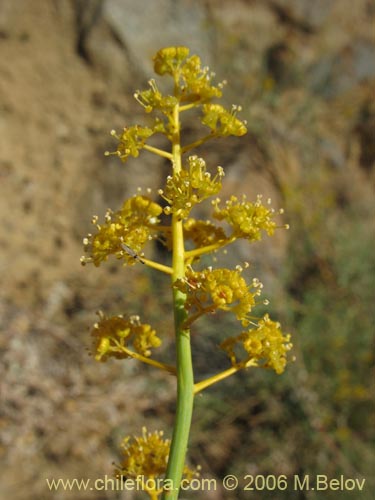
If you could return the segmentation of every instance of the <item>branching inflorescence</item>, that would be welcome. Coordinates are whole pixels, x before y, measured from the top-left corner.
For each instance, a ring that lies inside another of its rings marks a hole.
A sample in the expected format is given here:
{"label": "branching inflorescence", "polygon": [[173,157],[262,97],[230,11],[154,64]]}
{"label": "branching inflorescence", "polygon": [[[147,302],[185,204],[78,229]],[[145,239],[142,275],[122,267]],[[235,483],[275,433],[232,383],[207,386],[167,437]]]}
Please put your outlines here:
{"label": "branching inflorescence", "polygon": [[[214,253],[240,239],[253,242],[261,239],[264,233],[272,235],[278,226],[274,218],[283,212],[275,212],[270,206],[270,200],[263,204],[261,195],[253,202],[234,196],[223,202],[217,197],[212,200],[212,219],[203,221],[191,217],[192,207],[221,192],[224,169],[219,166],[214,174],[210,173],[204,160],[194,155],[184,155],[212,138],[243,135],[247,132],[246,123],[237,117],[240,107],[234,106],[229,110],[214,101],[222,96],[223,83],[213,85],[214,74],[202,66],[199,56],[190,56],[187,47],[168,47],[160,50],[154,57],[155,74],[172,76],[173,92],[165,96],[159,89],[155,80],[150,80],[148,90],[135,92],[135,98],[146,112],[156,115],[148,126],[135,125],[124,128],[121,133],[111,132],[118,142],[116,150],[105,154],[118,156],[123,163],[130,157],[138,157],[142,149],[170,160],[171,172],[158,194],[167,202],[164,208],[152,199],[152,193],[137,194],[125,201],[117,212],[107,211],[103,223],[99,224],[97,215],[92,219],[96,231],[83,239],[86,255],[80,259],[83,264],[92,263],[97,267],[112,255],[126,265],[144,264],[171,276],[176,344],[176,366],[171,366],[152,359],[152,350],[160,345],[162,340],[151,326],[142,322],[138,316],[107,316],[100,312],[98,321],[92,329],[95,357],[100,362],[112,357],[122,359],[133,358],[176,375],[178,388],[176,419],[172,440],[163,440],[160,431],[150,435],[144,428],[142,437],[124,438],[124,460],[116,468],[116,476],[126,477],[163,478],[165,487],[145,485],[144,490],[152,498],[177,499],[182,478],[188,481],[197,476],[199,471],[186,468],[185,461],[193,404],[195,394],[226,377],[249,367],[261,367],[273,369],[277,374],[283,373],[287,360],[287,353],[291,348],[290,335],[283,334],[279,323],[271,320],[268,314],[257,317],[252,310],[260,303],[267,304],[261,297],[262,284],[255,278],[247,284],[241,265],[233,269],[207,267],[200,270],[198,261],[202,255]],[[229,357],[232,366],[217,374],[194,384],[190,340],[190,326],[203,315],[212,314],[219,310],[233,314],[240,325],[239,333],[222,341],[220,347]],[[182,144],[180,120],[183,113],[192,108],[198,109],[200,122],[209,131],[191,144]],[[172,255],[170,266],[148,259],[145,254],[145,245],[154,238],[163,243]],[[164,150],[148,144],[148,139],[156,134],[164,135],[171,144],[170,150]],[[162,213],[170,218],[170,224],[161,223]],[[166,481],[174,487],[168,489]]]}

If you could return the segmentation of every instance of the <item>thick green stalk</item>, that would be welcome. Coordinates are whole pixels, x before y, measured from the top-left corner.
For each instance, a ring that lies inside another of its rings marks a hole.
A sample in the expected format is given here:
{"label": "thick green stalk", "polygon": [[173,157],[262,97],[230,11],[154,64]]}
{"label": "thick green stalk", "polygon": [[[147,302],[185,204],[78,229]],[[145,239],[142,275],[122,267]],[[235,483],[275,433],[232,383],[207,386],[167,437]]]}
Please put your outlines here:
{"label": "thick green stalk", "polygon": [[[184,305],[186,300],[186,295],[179,290],[173,288],[173,296],[176,342],[177,370],[177,401],[176,416],[166,476],[166,487],[170,481],[173,485],[173,490],[165,491],[163,495],[163,500],[176,500],[184,468],[193,408],[194,394],[194,383],[189,329],[184,329],[182,325],[186,319],[187,315]],[[173,249],[172,266],[173,270],[172,277],[172,284],[178,279],[183,279],[185,275],[184,242],[182,221],[176,213],[172,218],[172,231]],[[179,112],[176,105],[173,118],[175,129],[172,144],[173,164],[174,172],[178,173],[181,169],[181,158]]]}

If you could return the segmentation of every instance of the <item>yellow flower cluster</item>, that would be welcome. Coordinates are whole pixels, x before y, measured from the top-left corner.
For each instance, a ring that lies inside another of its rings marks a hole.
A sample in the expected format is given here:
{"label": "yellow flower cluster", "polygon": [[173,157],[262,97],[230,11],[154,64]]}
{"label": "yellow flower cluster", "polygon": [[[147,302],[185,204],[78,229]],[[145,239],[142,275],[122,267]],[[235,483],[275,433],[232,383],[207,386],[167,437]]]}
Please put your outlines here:
{"label": "yellow flower cluster", "polygon": [[236,106],[232,106],[232,111],[228,112],[224,107],[218,104],[205,104],[202,109],[203,113],[202,123],[210,128],[212,133],[216,136],[225,137],[230,135],[241,136],[247,133],[247,129],[245,123],[240,120],[236,117],[236,113],[242,109]]}
{"label": "yellow flower cluster", "polygon": [[158,216],[162,213],[162,207],[147,197],[142,195],[137,195],[125,201],[122,207],[119,211],[115,212],[108,210],[105,217],[105,224],[101,225],[97,224],[97,217],[93,217],[93,223],[97,229],[97,233],[94,235],[90,234],[83,240],[85,251],[89,253],[89,257],[81,256],[81,263],[84,264],[92,262],[95,266],[99,266],[102,261],[106,261],[111,254],[115,255],[118,259],[124,259],[126,264],[134,264],[136,256],[142,249],[146,242],[157,234],[157,225],[159,222]]}
{"label": "yellow flower cluster", "polygon": [[173,76],[179,71],[182,64],[188,57],[190,52],[188,48],[183,46],[179,46],[175,47],[168,47],[160,49],[155,55],[153,59],[154,63],[154,72],[160,75],[169,74]]}
{"label": "yellow flower cluster", "polygon": [[148,127],[144,127],[137,125],[129,127],[125,127],[120,136],[113,129],[110,134],[117,139],[119,143],[115,152],[110,152],[106,151],[105,154],[106,156],[113,155],[118,156],[122,162],[126,162],[129,156],[137,157],[139,156],[139,152],[144,146],[147,139],[155,133],[154,129]]}
{"label": "yellow flower cluster", "polygon": [[109,317],[98,311],[99,320],[94,326],[91,332],[94,342],[95,359],[99,361],[104,361],[111,356],[120,359],[129,357],[126,351],[127,347],[131,344],[136,352],[147,357],[151,355],[151,348],[159,347],[162,342],[150,325],[141,323],[138,316],[125,317],[121,315],[113,316]]}
{"label": "yellow flower cluster", "polygon": [[209,72],[207,67],[201,67],[201,59],[196,55],[189,57],[189,49],[185,47],[168,47],[158,51],[154,58],[154,72],[160,75],[168,74],[174,77],[176,88],[175,90],[180,102],[205,102],[215,97],[221,97],[222,94],[221,90],[222,84],[216,87],[211,84],[214,74]]}
{"label": "yellow flower cluster", "polygon": [[187,297],[185,307],[192,315],[194,319],[205,313],[214,312],[219,309],[232,312],[244,327],[249,323],[248,316],[255,303],[255,299],[261,292],[262,284],[255,278],[250,287],[241,275],[242,269],[232,270],[224,268],[213,269],[210,267],[202,271],[195,271],[188,266],[185,280],[178,280],[174,286],[186,293]]}
{"label": "yellow flower cluster", "polygon": [[[214,209],[213,217],[219,220],[225,220],[232,228],[233,232],[231,237],[247,239],[251,241],[260,240],[262,230],[266,231],[268,235],[273,235],[276,228],[276,223],[272,220],[275,215],[274,209],[268,208],[262,204],[260,195],[258,195],[256,202],[252,203],[246,200],[245,194],[240,202],[236,196],[232,196],[226,203],[224,208],[219,208],[220,199],[217,199],[212,202]],[[281,211],[277,213],[283,213]]]}
{"label": "yellow flower cluster", "polygon": [[[227,353],[230,358],[233,365],[243,364],[244,366],[248,363],[257,366],[262,362],[262,366],[273,369],[277,374],[281,374],[284,370],[287,361],[286,354],[292,347],[289,334],[283,335],[279,323],[271,320],[267,313],[258,323],[257,329],[250,329],[235,337],[230,337],[223,341],[220,347]],[[238,361],[235,352],[235,347],[241,345],[246,352],[247,356],[244,360]]]}
{"label": "yellow flower cluster", "polygon": [[218,87],[211,85],[211,81],[215,75],[206,67],[202,68],[200,58],[196,55],[191,56],[182,67],[180,75],[182,82],[180,85],[181,91],[181,102],[204,102],[216,97],[221,97],[222,93],[221,89],[224,83],[220,83]]}
{"label": "yellow flower cluster", "polygon": [[128,436],[123,439],[121,446],[124,457],[120,465],[116,470],[116,474],[132,478],[136,478],[137,476],[156,477],[165,474],[170,448],[170,440],[163,439],[163,431],[149,433],[145,427],[142,430],[142,436],[137,437],[133,437]]}
{"label": "yellow flower cluster", "polygon": [[143,107],[148,114],[155,110],[165,115],[166,119],[156,118],[153,125],[145,127],[137,125],[126,127],[119,135],[113,129],[111,133],[118,141],[117,151],[104,153],[108,156],[116,155],[125,163],[130,156],[138,157],[140,149],[145,148],[163,156],[169,157],[166,152],[150,146],[145,143],[154,133],[161,133],[173,142],[174,125],[173,111],[178,106],[181,111],[196,106],[202,106],[201,122],[211,130],[211,134],[200,141],[201,144],[211,137],[223,137],[231,135],[242,136],[247,132],[246,124],[235,116],[240,107],[233,106],[231,111],[226,110],[223,106],[211,103],[211,99],[221,97],[224,81],[216,86],[212,85],[212,80],[215,75],[206,67],[202,68],[200,58],[196,55],[189,57],[189,49],[185,47],[167,47],[159,51],[154,58],[154,71],[160,75],[170,74],[174,80],[174,88],[173,95],[163,95],[153,78],[149,82],[149,88],[143,91],[136,91],[134,97]]}
{"label": "yellow flower cluster", "polygon": [[178,173],[174,172],[172,176],[167,177],[166,185],[164,190],[159,190],[159,194],[170,204],[164,210],[165,214],[175,213],[181,218],[186,218],[194,205],[211,196],[218,193],[221,189],[222,185],[221,180],[224,175],[224,171],[221,167],[217,167],[217,173],[212,179],[210,174],[206,169],[206,164],[204,160],[195,156],[188,157],[188,165]]}
{"label": "yellow flower cluster", "polygon": [[226,236],[223,229],[220,227],[216,226],[209,221],[197,220],[193,218],[188,218],[184,224],[184,237],[190,240],[194,243],[197,248],[206,246],[221,242],[226,240]]}
{"label": "yellow flower cluster", "polygon": [[164,96],[158,88],[155,80],[153,79],[148,81],[150,88],[144,91],[139,91],[135,92],[134,96],[137,101],[142,105],[147,113],[151,113],[155,109],[162,112],[163,114],[167,116],[171,114],[174,106],[180,101],[174,96],[168,95]]}
{"label": "yellow flower cluster", "polygon": [[[140,477],[156,479],[165,476],[170,448],[170,439],[163,439],[163,431],[148,432],[144,426],[140,437],[127,437],[123,439],[122,446],[123,459],[120,465],[116,466],[115,471],[116,477],[136,478]],[[194,470],[184,465],[183,478],[189,482],[195,477],[199,477],[199,468]]]}

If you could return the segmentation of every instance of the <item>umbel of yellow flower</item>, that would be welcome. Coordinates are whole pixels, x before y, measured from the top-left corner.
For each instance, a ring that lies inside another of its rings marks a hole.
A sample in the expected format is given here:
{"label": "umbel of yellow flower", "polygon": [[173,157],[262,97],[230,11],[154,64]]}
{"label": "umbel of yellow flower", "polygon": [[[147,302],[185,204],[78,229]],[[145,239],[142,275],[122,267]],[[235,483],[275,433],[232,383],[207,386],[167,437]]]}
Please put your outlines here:
{"label": "umbel of yellow flower", "polygon": [[183,102],[193,102],[197,101],[204,102],[210,100],[214,97],[221,97],[222,93],[221,90],[222,84],[217,87],[210,84],[215,75],[206,67],[201,68],[201,59],[196,55],[189,57],[189,49],[185,47],[167,47],[158,51],[154,58],[154,69],[156,74],[163,75],[168,74],[174,77],[176,83],[176,87],[179,91],[179,99]]}
{"label": "umbel of yellow flower", "polygon": [[179,280],[175,283],[175,287],[186,293],[187,297],[185,304],[185,308],[189,311],[190,315],[187,321],[189,325],[196,319],[202,315],[208,313],[212,313],[219,309],[232,312],[243,325],[247,326],[249,322],[248,317],[251,310],[255,304],[255,298],[261,294],[262,284],[255,278],[250,287],[241,275],[242,269],[231,270],[224,268],[213,269],[210,267],[201,271],[195,271],[191,268],[187,269],[186,280]]}
{"label": "umbel of yellow flower", "polygon": [[[273,369],[277,374],[281,374],[284,370],[287,361],[286,354],[292,347],[289,334],[283,335],[279,323],[271,320],[267,313],[258,323],[257,328],[246,331],[235,337],[230,337],[222,342],[220,347],[227,353],[234,367],[240,363],[244,365],[250,364],[257,367],[261,362],[263,367]],[[247,356],[240,361],[236,358],[235,348],[241,345]]]}
{"label": "umbel of yellow flower", "polygon": [[173,75],[177,73],[181,67],[182,63],[186,60],[189,55],[189,48],[182,46],[175,47],[166,47],[159,50],[155,55],[153,59],[154,61],[154,69],[157,74],[161,75],[168,74]]}
{"label": "umbel of yellow flower", "polygon": [[[231,227],[233,231],[231,237],[247,239],[251,241],[260,240],[262,230],[266,231],[268,235],[273,235],[276,228],[276,224],[273,220],[275,213],[274,209],[268,208],[262,204],[260,195],[259,194],[255,203],[248,202],[244,194],[240,202],[236,196],[232,196],[226,203],[224,208],[219,208],[220,199],[217,199],[212,202],[214,209],[213,217],[219,220],[225,220]],[[277,212],[282,214],[282,211]]]}
{"label": "umbel of yellow flower", "polygon": [[222,106],[218,104],[205,104],[202,109],[203,115],[201,122],[210,128],[212,133],[216,136],[224,137],[232,135],[239,136],[246,134],[247,130],[245,124],[236,117],[236,112],[241,111],[241,107],[233,106],[231,112],[229,112]]}
{"label": "umbel of yellow flower", "polygon": [[115,153],[105,152],[105,156],[114,155],[118,156],[123,162],[126,161],[129,156],[138,157],[139,155],[139,150],[143,148],[145,144],[147,139],[154,134],[154,129],[147,127],[142,127],[138,125],[133,126],[124,128],[120,136],[113,129],[110,134],[120,142],[117,149]]}
{"label": "umbel of yellow flower", "polygon": [[210,174],[206,169],[206,164],[204,160],[195,156],[191,156],[188,160],[188,166],[183,169],[178,173],[174,172],[172,176],[168,176],[165,189],[159,190],[159,194],[168,202],[169,206],[164,209],[164,212],[168,214],[173,213],[177,214],[181,218],[186,218],[195,204],[199,203],[205,199],[218,193],[222,187],[221,180],[224,175],[224,170],[220,167],[217,168],[217,174],[212,179]]}
{"label": "umbel of yellow flower", "polygon": [[[135,260],[134,255],[139,253],[147,241],[153,238],[157,233],[158,216],[162,213],[162,207],[145,196],[137,195],[125,201],[122,207],[119,211],[115,212],[108,210],[105,217],[105,224],[101,225],[97,224],[97,217],[93,217],[93,223],[97,229],[96,235],[89,234],[83,241],[86,250],[89,254],[89,257],[83,256],[81,260],[82,265],[93,262],[95,266],[99,266],[101,262],[106,261],[111,254],[115,255],[117,259],[123,259],[126,264],[134,264]],[[133,255],[128,253],[123,244],[133,250]]]}
{"label": "umbel of yellow flower", "polygon": [[[130,156],[138,157],[140,149],[147,149],[167,158],[171,159],[170,154],[148,145],[147,140],[156,133],[164,134],[172,143],[175,129],[173,113],[177,106],[181,112],[194,106],[201,109],[200,122],[210,129],[210,133],[197,143],[201,143],[213,137],[242,136],[247,132],[246,123],[235,116],[242,108],[235,106],[229,111],[219,104],[210,102],[214,99],[222,96],[222,89],[225,82],[221,82],[216,86],[211,83],[215,75],[206,67],[202,67],[200,58],[196,55],[189,56],[189,49],[185,47],[168,47],[160,50],[154,57],[154,72],[159,75],[170,75],[174,81],[173,95],[169,94],[163,95],[154,79],[149,80],[149,89],[135,92],[134,97],[147,113],[155,113],[159,115],[147,126],[134,125],[129,127],[125,127],[121,133],[112,130],[111,134],[119,141],[116,151],[104,153],[108,155],[116,155],[125,163]],[[182,147],[183,153],[192,148],[195,144]]]}
{"label": "umbel of yellow flower", "polygon": [[192,241],[197,248],[202,247],[213,244],[223,242],[227,240],[227,238],[224,231],[222,227],[215,226],[212,222],[208,221],[197,220],[193,218],[190,218],[185,221],[183,228],[184,230],[184,237]]}
{"label": "umbel of yellow flower", "polygon": [[95,359],[99,361],[104,361],[109,357],[114,357],[120,359],[131,357],[127,352],[128,346],[132,345],[134,350],[143,356],[147,357],[151,355],[151,348],[158,347],[161,345],[161,339],[156,335],[156,331],[148,324],[141,323],[138,316],[125,317],[121,315],[108,317],[100,311],[98,312],[99,320],[94,326],[91,333],[94,340]]}
{"label": "umbel of yellow flower", "polygon": [[[161,483],[156,480],[164,478],[167,466],[170,449],[170,439],[163,439],[163,431],[148,432],[143,426],[141,436],[128,437],[124,438],[121,446],[123,458],[120,464],[115,467],[115,476],[119,478],[131,478],[135,479],[141,477],[145,479],[144,484],[146,489],[148,484],[159,486],[156,490],[152,488],[147,491],[151,496],[162,492]],[[194,477],[199,477],[199,467],[194,470],[185,465],[183,472],[183,477],[187,482],[191,481]],[[148,482],[149,477],[154,481]]]}

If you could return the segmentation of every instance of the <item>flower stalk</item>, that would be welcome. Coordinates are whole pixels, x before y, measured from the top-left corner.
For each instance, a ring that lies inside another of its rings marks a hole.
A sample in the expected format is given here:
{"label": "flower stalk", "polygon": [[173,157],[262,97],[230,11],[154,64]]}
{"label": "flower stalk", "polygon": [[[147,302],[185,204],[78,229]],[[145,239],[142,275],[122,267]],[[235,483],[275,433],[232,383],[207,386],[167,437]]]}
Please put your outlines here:
{"label": "flower stalk", "polygon": [[221,381],[228,377],[233,375],[237,372],[251,366],[256,366],[256,362],[253,360],[251,360],[246,363],[242,363],[236,366],[233,366],[213,376],[199,382],[194,385],[194,395],[195,395],[212,385]]}
{"label": "flower stalk", "polygon": [[[194,388],[193,369],[191,353],[190,331],[183,326],[187,316],[187,312],[185,308],[186,294],[174,287],[173,292],[173,300],[176,346],[177,376],[177,402],[175,422],[170,452],[166,474],[166,479],[172,480],[173,488],[163,493],[163,500],[174,500],[178,498],[179,487],[183,473],[192,417],[194,396]],[[177,280],[185,278],[185,255],[183,225],[183,220],[175,213],[172,218],[172,239],[173,243],[172,250],[172,286]],[[178,175],[182,170],[181,159],[180,132],[179,109],[177,104],[173,111],[173,126],[174,130],[172,147],[173,165],[174,174]]]}
{"label": "flower stalk", "polygon": [[[282,333],[279,323],[271,320],[267,314],[260,318],[251,312],[258,305],[263,284],[255,277],[248,285],[240,264],[234,269],[203,267],[199,264],[200,257],[215,253],[239,239],[255,242],[265,233],[271,236],[279,226],[273,219],[281,213],[262,203],[261,195],[253,202],[232,196],[223,204],[217,196],[221,190],[224,171],[219,165],[215,174],[211,174],[204,160],[194,155],[184,159],[184,154],[215,138],[245,135],[247,125],[236,116],[241,107],[232,105],[231,111],[212,101],[221,97],[224,82],[213,85],[214,74],[202,66],[198,56],[190,56],[187,47],[168,47],[158,51],[154,58],[154,70],[159,75],[169,75],[173,80],[172,95],[162,95],[154,79],[149,81],[149,89],[135,92],[135,98],[147,113],[157,114],[151,126],[133,125],[111,134],[118,142],[116,151],[104,154],[117,156],[124,163],[131,157],[137,158],[142,150],[171,161],[171,170],[164,187],[157,192],[168,203],[164,208],[151,198],[151,189],[145,194],[139,193],[125,201],[119,211],[106,211],[104,223],[98,223],[99,217],[93,216],[94,233],[84,238],[85,256],[80,259],[83,265],[90,263],[98,266],[113,256],[127,266],[142,264],[170,276],[174,316],[176,367],[152,359],[152,351],[163,343],[151,325],[141,322],[139,316],[116,315],[108,316],[100,312],[98,321],[92,329],[95,359],[103,362],[110,358],[135,359],[176,376],[177,394],[175,421],[171,440],[162,440],[162,431],[150,433],[144,428],[141,436],[125,438],[123,442],[123,460],[114,470],[117,477],[146,477],[152,481],[144,485],[144,490],[152,500],[177,500],[182,479],[188,482],[199,475],[198,468],[193,470],[185,465],[195,394],[242,370],[252,367],[271,368],[278,374],[283,372],[291,345],[289,336]],[[227,355],[232,366],[194,384],[190,328],[204,315],[211,315],[220,310],[234,315],[241,326],[242,332],[222,341],[220,347]],[[185,146],[181,144],[181,113],[194,108],[200,111],[200,123],[210,131]],[[162,243],[171,254],[171,265],[166,265],[145,256],[144,246],[152,240]],[[211,203],[212,219],[201,221],[190,216],[193,207],[211,197],[215,197]],[[170,143],[170,152],[150,145],[146,141],[155,134],[162,134]],[[170,224],[161,221],[162,214],[169,218]],[[156,482],[160,478],[165,482],[162,486]]]}

